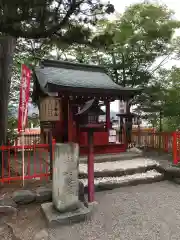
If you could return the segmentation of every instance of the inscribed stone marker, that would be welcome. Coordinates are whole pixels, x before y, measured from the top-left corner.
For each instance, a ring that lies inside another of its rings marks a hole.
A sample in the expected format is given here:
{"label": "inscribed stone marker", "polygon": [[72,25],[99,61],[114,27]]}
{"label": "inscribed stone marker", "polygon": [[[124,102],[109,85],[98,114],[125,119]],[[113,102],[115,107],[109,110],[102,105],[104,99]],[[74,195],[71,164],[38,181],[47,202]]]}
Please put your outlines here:
{"label": "inscribed stone marker", "polygon": [[79,152],[79,148],[78,144],[72,143],[68,144],[56,144],[55,154],[55,158],[53,162],[53,191],[52,195],[54,207],[59,211],[61,212],[70,211],[76,210],[79,206],[78,195],[78,166]]}

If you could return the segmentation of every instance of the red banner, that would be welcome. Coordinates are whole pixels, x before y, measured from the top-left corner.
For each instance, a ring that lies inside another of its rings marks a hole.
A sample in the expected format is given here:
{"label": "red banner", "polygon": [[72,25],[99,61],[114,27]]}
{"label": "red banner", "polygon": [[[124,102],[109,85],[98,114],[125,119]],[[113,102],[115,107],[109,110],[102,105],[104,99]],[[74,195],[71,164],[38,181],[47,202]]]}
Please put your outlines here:
{"label": "red banner", "polygon": [[19,132],[25,129],[27,121],[28,111],[28,105],[30,89],[30,85],[31,71],[27,66],[23,64],[21,68],[21,77],[20,94],[19,104],[18,117],[18,130]]}

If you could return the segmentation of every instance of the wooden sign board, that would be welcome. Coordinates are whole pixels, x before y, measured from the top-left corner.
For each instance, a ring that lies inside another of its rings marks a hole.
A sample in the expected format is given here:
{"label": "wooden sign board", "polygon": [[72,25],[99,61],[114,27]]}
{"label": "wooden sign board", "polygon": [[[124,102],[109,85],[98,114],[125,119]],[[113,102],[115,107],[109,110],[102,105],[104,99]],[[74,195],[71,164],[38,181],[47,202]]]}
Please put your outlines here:
{"label": "wooden sign board", "polygon": [[59,121],[60,119],[60,99],[53,97],[45,97],[40,99],[40,121],[43,122]]}

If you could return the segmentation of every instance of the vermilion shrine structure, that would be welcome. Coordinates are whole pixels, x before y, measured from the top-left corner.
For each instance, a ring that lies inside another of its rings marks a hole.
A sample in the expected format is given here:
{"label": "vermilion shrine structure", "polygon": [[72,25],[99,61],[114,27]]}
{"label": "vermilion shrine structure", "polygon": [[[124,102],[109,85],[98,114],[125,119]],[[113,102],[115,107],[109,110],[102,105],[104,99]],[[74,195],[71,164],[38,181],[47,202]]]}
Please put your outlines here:
{"label": "vermilion shrine structure", "polygon": [[[94,161],[93,163],[94,154],[99,154],[118,153],[126,151],[127,147],[127,142],[123,136],[123,142],[115,143],[109,142],[109,137],[112,126],[110,116],[110,102],[117,100],[121,100],[128,102],[140,91],[136,89],[122,87],[113,82],[103,67],[94,65],[88,65],[68,62],[48,60],[44,60],[34,71],[34,87],[33,96],[39,105],[40,113],[41,129],[42,141],[46,143],[48,131],[52,131],[53,138],[59,143],[72,142],[79,143],[80,149],[80,155],[84,155],[88,153],[88,175],[89,197],[89,201],[93,201],[93,179],[94,181],[93,169]],[[99,116],[105,114],[106,122],[99,122]],[[100,105],[104,105],[106,110],[103,112],[100,107]]]}

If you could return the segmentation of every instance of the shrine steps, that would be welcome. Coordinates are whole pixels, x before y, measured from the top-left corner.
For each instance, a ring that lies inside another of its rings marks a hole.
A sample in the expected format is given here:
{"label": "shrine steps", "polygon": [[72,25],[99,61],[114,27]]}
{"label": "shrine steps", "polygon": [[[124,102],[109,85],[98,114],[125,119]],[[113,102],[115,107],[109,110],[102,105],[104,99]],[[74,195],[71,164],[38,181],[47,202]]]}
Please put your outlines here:
{"label": "shrine steps", "polygon": [[[116,161],[121,161],[126,160],[133,159],[141,157],[141,153],[131,152],[121,152],[123,153],[109,154],[103,154],[95,155],[94,158],[94,162],[97,163],[111,162]],[[80,163],[87,163],[87,156],[81,156],[79,160]]]}
{"label": "shrine steps", "polygon": [[[96,178],[94,182],[95,184],[95,191],[99,191],[110,190],[121,187],[126,186],[132,186],[140,184],[145,184],[149,183],[158,182],[164,180],[164,176],[158,172],[154,170],[153,170],[145,173],[129,175],[121,177],[101,178]],[[83,182],[85,189],[86,194],[87,192],[87,179],[81,179],[81,181]]]}
{"label": "shrine steps", "polygon": [[[95,185],[95,191],[110,190],[116,188],[118,188],[124,186],[142,184],[156,182],[164,180],[164,175],[157,170],[159,165],[157,162],[150,159],[138,158],[131,160],[118,161],[99,163],[95,163],[95,177],[94,181]],[[80,164],[79,169],[79,177],[81,181],[82,181],[85,187],[86,190],[87,188],[87,165],[85,164]]]}
{"label": "shrine steps", "polygon": [[[138,173],[144,173],[148,171],[156,169],[157,165],[157,162],[150,159],[136,158],[135,159],[129,160],[118,161],[108,162],[103,162],[97,163],[97,161],[94,165],[94,175],[96,178],[101,177],[119,177],[127,175],[130,175]],[[87,164],[80,164],[79,167],[79,178],[86,178],[88,177],[87,168]]]}

